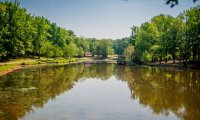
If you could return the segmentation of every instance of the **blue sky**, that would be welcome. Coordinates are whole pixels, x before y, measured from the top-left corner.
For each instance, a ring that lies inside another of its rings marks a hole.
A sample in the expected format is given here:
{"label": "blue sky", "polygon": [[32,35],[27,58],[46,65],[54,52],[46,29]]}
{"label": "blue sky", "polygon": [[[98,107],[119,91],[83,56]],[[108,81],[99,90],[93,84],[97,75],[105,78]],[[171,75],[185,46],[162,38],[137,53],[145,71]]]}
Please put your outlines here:
{"label": "blue sky", "polygon": [[140,26],[140,24],[149,20],[156,15],[163,14],[169,14],[173,16],[177,16],[181,12],[184,10],[199,4],[199,2],[193,4],[192,0],[180,0],[179,5],[171,9],[169,5],[165,5],[165,0],[130,0],[126,1],[120,0],[19,0],[21,4],[20,6],[25,7],[29,12],[38,16],[44,16],[52,22],[56,22],[60,26],[74,31],[77,36],[81,36],[88,37],[92,38],[93,37],[100,39],[105,38],[110,38],[114,39],[126,37],[130,36],[131,32],[131,26],[133,25]]}

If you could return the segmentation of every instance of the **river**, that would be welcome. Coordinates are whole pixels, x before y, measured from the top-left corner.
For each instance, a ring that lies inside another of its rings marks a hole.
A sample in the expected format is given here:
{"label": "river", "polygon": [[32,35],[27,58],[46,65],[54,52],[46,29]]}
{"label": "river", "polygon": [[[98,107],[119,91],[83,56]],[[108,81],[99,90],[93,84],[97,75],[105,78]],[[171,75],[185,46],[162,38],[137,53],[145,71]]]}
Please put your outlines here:
{"label": "river", "polygon": [[174,68],[162,68],[139,66],[121,66],[113,64],[100,64],[77,64],[53,66],[33,67],[16,71],[0,77],[0,120],[134,120],[175,120],[179,119],[184,120],[200,120],[200,70],[182,70]]}

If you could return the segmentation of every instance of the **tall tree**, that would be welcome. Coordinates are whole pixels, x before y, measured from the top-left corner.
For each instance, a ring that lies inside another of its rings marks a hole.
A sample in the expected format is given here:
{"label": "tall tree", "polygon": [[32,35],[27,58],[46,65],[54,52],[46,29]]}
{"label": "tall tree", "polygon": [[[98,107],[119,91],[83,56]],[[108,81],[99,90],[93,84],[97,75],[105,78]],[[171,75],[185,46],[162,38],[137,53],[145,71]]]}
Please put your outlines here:
{"label": "tall tree", "polygon": [[190,43],[189,43],[191,50],[192,59],[193,61],[197,60],[197,57],[199,61],[200,59],[200,51],[199,53],[200,49],[200,7],[195,7],[193,8],[189,9],[191,10],[187,10],[183,13],[185,14],[186,28],[187,39],[189,39]]}
{"label": "tall tree", "polygon": [[112,55],[114,51],[113,48],[111,40],[108,40],[104,39],[100,41],[100,46],[99,44],[100,49],[99,47],[100,52],[100,56],[101,55],[106,58],[108,55]]}
{"label": "tall tree", "polygon": [[35,17],[35,23],[37,31],[35,38],[33,42],[34,49],[34,53],[38,55],[40,59],[41,51],[41,49],[44,44],[44,43],[47,39],[48,35],[49,37],[48,29],[50,28],[50,24],[48,20],[43,17]]}

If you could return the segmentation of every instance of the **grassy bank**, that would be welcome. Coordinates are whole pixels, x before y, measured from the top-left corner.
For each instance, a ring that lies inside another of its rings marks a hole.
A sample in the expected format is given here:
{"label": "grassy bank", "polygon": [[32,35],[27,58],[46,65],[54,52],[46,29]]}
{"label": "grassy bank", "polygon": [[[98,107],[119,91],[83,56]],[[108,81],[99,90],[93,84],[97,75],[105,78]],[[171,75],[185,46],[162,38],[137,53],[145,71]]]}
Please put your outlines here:
{"label": "grassy bank", "polygon": [[25,58],[11,59],[8,61],[4,62],[0,62],[0,74],[6,73],[6,71],[12,71],[17,70],[14,68],[18,67],[22,68],[22,67],[34,65],[56,64],[66,64],[80,62],[84,62],[101,61],[105,61],[103,60],[107,61],[116,59],[116,57],[114,56],[108,56],[108,58],[105,58],[107,59],[97,56],[93,56],[95,57],[90,57],[74,58],[48,58],[42,57],[39,59],[29,58]]}
{"label": "grassy bank", "polygon": [[7,65],[0,65],[0,76],[7,74],[14,71],[22,68],[22,67],[16,64],[11,64]]}
{"label": "grassy bank", "polygon": [[34,65],[45,64],[65,64],[73,62],[76,62],[80,59],[76,58],[42,58],[38,59],[24,58],[19,58],[17,59],[11,59],[8,61],[4,62],[0,62],[0,74],[3,74],[8,72],[6,71],[10,71],[14,70],[12,71],[17,70],[14,68],[18,67],[17,68],[24,66]]}
{"label": "grassy bank", "polygon": [[1,65],[0,68],[0,72],[8,70],[13,68],[17,66],[16,64],[12,64],[8,65]]}

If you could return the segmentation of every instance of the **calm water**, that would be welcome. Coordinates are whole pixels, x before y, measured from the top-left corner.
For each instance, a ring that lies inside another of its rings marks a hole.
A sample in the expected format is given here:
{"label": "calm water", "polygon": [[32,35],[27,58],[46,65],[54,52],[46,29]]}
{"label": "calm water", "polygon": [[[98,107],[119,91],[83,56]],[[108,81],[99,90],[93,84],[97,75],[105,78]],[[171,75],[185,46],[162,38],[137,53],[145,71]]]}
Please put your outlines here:
{"label": "calm water", "polygon": [[119,66],[112,64],[75,64],[73,65],[27,68],[22,70],[16,71],[10,74],[6,75],[0,77],[0,120],[16,120],[20,119],[27,120],[134,120],[174,120],[178,119],[187,120],[200,120],[200,71],[185,71],[176,69],[168,68],[135,67]]}

